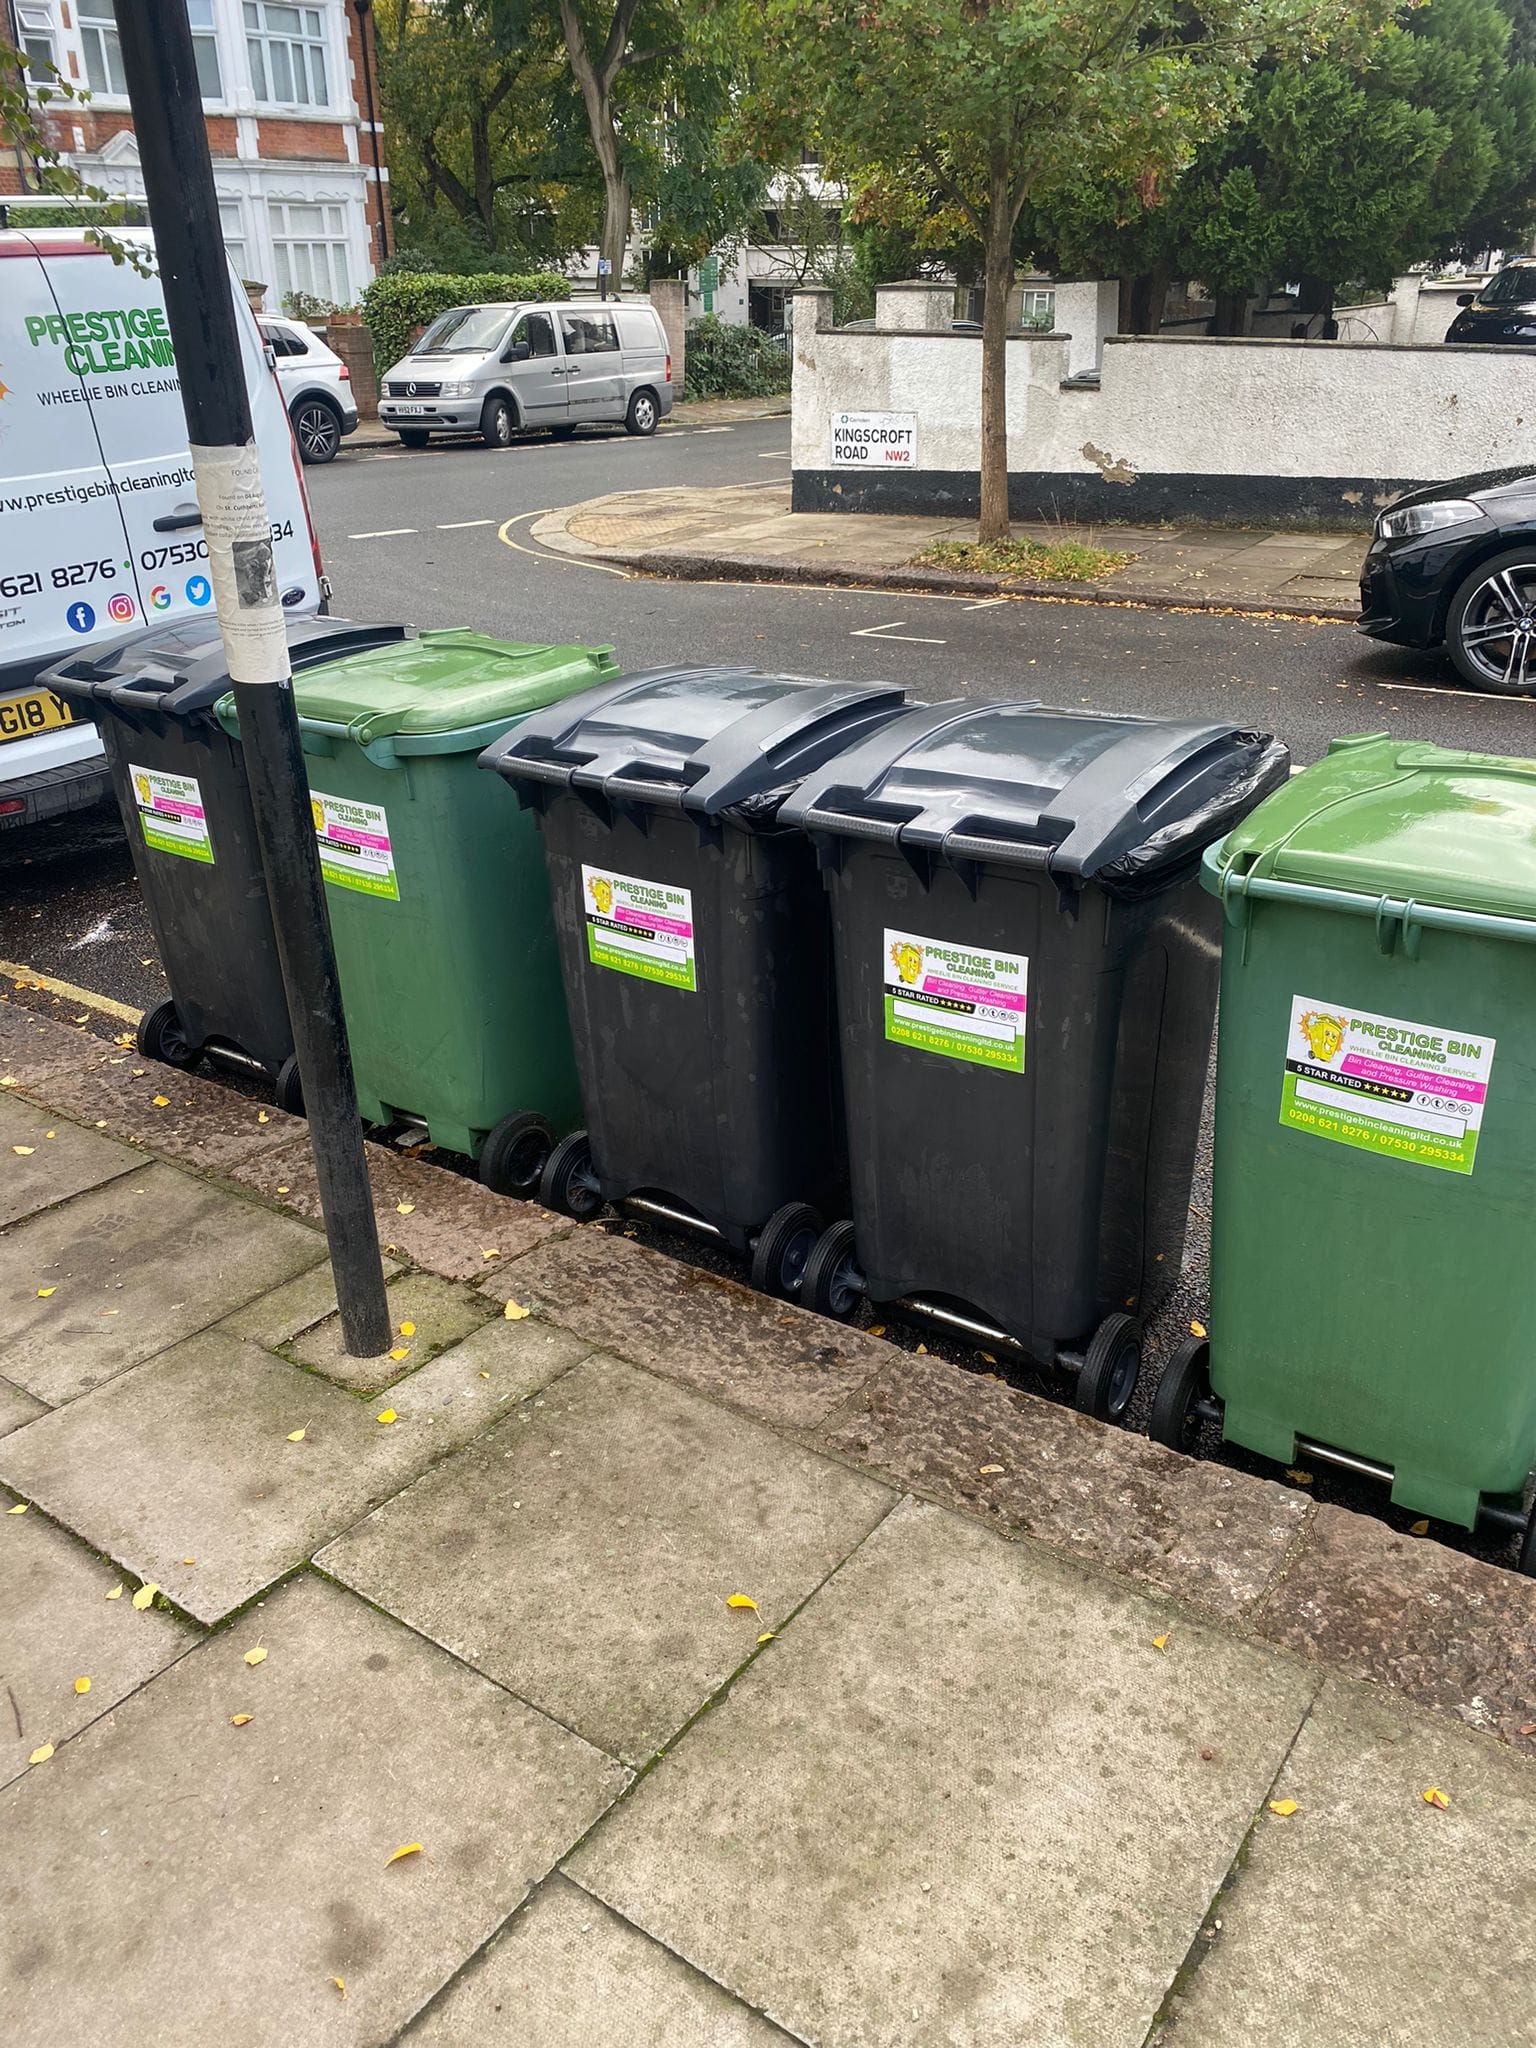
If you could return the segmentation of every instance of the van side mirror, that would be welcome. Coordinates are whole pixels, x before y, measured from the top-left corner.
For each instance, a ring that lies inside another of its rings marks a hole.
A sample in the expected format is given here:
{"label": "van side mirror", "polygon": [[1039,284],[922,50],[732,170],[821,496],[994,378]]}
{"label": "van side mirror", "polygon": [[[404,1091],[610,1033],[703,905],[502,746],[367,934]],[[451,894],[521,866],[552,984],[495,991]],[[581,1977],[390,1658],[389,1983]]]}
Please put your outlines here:
{"label": "van side mirror", "polygon": [[509,344],[502,353],[501,361],[509,364],[528,360],[531,353],[530,344],[526,341],[516,341]]}
{"label": "van side mirror", "polygon": [[1464,293],[1457,296],[1456,304],[1462,308],[1469,307],[1475,303],[1475,294],[1469,293]]}

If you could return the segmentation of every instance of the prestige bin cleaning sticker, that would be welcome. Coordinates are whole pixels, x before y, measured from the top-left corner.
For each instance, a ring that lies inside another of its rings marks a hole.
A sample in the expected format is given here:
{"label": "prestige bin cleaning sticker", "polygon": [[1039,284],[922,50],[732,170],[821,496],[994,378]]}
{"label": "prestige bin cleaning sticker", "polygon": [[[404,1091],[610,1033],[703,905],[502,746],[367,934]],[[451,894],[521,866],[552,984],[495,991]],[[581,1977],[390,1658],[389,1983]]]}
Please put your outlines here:
{"label": "prestige bin cleaning sticker", "polygon": [[884,1035],[889,1041],[1005,1071],[1024,1073],[1028,959],[1013,954],[972,949],[888,929],[884,933]]}
{"label": "prestige bin cleaning sticker", "polygon": [[311,790],[311,809],[318,842],[323,880],[332,885],[382,899],[399,901],[399,889],[385,808]]}
{"label": "prestige bin cleaning sticker", "polygon": [[594,965],[691,992],[697,989],[697,968],[691,891],[656,883],[585,865],[581,868],[589,957]]}
{"label": "prestige bin cleaning sticker", "polygon": [[130,776],[144,841],[152,849],[214,865],[214,855],[199,782],[193,777],[149,769],[130,763]]}
{"label": "prestige bin cleaning sticker", "polygon": [[1355,1010],[1341,1004],[1297,996],[1292,1001],[1280,1114],[1281,1125],[1394,1158],[1470,1175],[1473,1167],[1495,1047],[1494,1038]]}

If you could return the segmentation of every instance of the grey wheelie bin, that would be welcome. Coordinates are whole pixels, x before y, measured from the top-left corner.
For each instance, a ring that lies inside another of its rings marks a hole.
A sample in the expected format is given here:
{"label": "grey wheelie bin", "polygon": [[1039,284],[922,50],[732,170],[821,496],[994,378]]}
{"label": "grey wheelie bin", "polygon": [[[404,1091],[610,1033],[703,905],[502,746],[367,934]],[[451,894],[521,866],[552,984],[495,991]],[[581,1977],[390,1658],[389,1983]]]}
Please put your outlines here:
{"label": "grey wheelie bin", "polygon": [[[142,1054],[180,1068],[194,1067],[208,1054],[262,1070],[274,1081],[279,1105],[298,1111],[302,1102],[293,1038],[259,853],[243,752],[217,721],[213,708],[232,686],[215,621],[200,619],[55,664],[44,680],[99,727],[138,878],[170,991],[168,999],[144,1013],[137,1041]],[[295,673],[349,653],[406,640],[408,627],[305,617],[288,625],[290,660]]]}
{"label": "grey wheelie bin", "polygon": [[831,900],[852,1186],[851,1215],[822,1234],[803,1274],[802,1303],[847,1318],[866,1296],[882,1310],[900,1305],[976,1342],[1077,1372],[1077,1405],[1107,1420],[1124,1414],[1140,1371],[1141,1322],[1178,1277],[1214,1016],[1220,918],[1198,883],[1200,853],[1287,774],[1288,752],[1271,738],[1221,723],[1177,723],[1016,703],[916,708],[803,782],[779,814],[816,842]]}
{"label": "grey wheelie bin", "polygon": [[527,718],[481,756],[537,815],[542,830],[586,1124],[552,1152],[540,1190],[545,1205],[584,1218],[607,1202],[627,1202],[751,1254],[754,1285],[792,1297],[823,1217],[841,1203],[846,1169],[837,1091],[827,906],[809,843],[778,823],[779,803],[802,776],[894,716],[903,704],[901,690],[697,667],[633,675]]}

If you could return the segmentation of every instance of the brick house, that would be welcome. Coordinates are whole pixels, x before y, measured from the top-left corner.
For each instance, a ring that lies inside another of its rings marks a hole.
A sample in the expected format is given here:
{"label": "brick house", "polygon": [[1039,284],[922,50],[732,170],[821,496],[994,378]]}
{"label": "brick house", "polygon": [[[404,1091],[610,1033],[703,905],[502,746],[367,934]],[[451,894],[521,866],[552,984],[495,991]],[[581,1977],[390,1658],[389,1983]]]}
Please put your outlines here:
{"label": "brick house", "polygon": [[[354,302],[391,246],[371,0],[307,0],[293,6],[273,0],[188,0],[225,241],[242,276],[266,285],[266,309],[280,312],[286,293],[298,290],[342,306]],[[123,198],[141,198],[142,189],[111,0],[4,0],[7,30],[34,60],[46,59],[91,93],[90,104],[52,117],[55,144],[86,181]],[[0,154],[0,197],[30,189],[25,167],[10,149]]]}

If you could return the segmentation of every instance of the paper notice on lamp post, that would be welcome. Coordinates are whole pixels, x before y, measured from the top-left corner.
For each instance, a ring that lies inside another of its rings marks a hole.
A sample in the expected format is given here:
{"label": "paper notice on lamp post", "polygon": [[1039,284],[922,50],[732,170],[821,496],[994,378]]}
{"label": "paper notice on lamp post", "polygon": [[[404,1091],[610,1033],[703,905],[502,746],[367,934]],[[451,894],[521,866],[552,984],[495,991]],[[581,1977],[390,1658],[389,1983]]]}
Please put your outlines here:
{"label": "paper notice on lamp post", "polygon": [[843,413],[831,415],[831,459],[833,467],[916,467],[917,416],[903,413]]}

